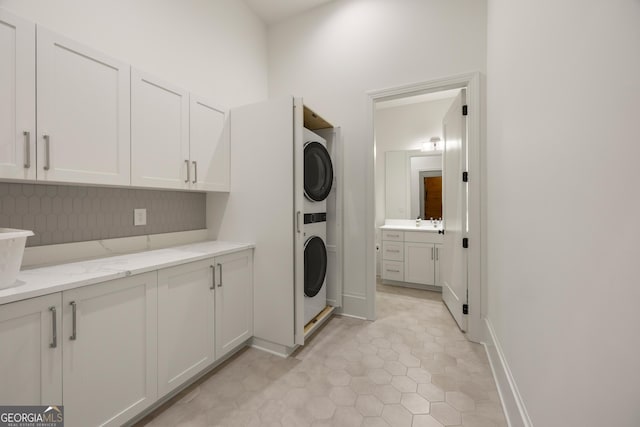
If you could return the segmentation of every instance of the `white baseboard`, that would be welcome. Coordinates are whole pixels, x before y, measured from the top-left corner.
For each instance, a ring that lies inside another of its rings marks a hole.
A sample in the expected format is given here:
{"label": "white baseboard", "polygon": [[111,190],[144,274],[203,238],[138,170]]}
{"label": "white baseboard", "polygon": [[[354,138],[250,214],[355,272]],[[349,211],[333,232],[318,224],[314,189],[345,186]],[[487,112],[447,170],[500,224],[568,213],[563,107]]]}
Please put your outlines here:
{"label": "white baseboard", "polygon": [[250,343],[250,347],[284,358],[288,357],[295,351],[298,346],[292,348],[278,344],[277,344],[255,337],[254,336]]}
{"label": "white baseboard", "polygon": [[343,296],[343,303],[340,312],[340,314],[349,316],[357,318],[367,318],[367,301],[366,297],[359,295],[355,295],[344,293]]}
{"label": "white baseboard", "polygon": [[525,406],[503,352],[490,321],[485,318],[486,331],[484,344],[485,348],[497,386],[498,391],[509,427],[533,427]]}

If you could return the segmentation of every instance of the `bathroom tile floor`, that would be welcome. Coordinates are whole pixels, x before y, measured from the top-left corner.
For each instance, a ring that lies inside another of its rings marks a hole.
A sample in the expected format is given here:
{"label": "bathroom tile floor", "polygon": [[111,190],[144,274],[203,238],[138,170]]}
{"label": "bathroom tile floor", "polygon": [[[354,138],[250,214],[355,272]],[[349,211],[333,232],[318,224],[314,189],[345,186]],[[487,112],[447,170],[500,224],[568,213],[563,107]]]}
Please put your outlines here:
{"label": "bathroom tile floor", "polygon": [[374,322],[335,316],[310,339],[306,345],[286,360],[252,348],[243,351],[136,425],[149,427],[166,426],[386,426],[429,427],[452,426],[477,427],[507,427],[485,351],[481,345],[469,342],[459,330],[438,293],[378,285],[377,302],[378,319]]}

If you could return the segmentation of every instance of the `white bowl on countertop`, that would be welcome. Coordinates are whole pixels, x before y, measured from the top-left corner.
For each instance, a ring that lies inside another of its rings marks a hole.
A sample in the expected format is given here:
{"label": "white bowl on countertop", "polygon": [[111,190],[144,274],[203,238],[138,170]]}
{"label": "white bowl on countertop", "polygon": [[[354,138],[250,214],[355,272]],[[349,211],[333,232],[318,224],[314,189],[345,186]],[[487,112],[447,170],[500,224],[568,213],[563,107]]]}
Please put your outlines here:
{"label": "white bowl on countertop", "polygon": [[27,238],[34,235],[33,231],[7,228],[0,228],[0,289],[4,289],[12,286],[16,283],[16,279],[20,269]]}

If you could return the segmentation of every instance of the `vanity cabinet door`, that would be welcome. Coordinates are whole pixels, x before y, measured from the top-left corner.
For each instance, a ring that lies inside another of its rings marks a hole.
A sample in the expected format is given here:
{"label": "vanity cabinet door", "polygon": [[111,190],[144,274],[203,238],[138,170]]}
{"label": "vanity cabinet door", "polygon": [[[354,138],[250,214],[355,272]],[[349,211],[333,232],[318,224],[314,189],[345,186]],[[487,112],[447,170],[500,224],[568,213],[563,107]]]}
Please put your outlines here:
{"label": "vanity cabinet door", "polygon": [[35,79],[36,65],[35,24],[13,15],[0,9],[0,177],[11,179],[36,179],[36,152],[34,144],[36,128],[36,83]]}
{"label": "vanity cabinet door", "polygon": [[157,272],[150,272],[63,292],[63,324],[61,340],[64,346],[63,356],[65,421],[68,426],[120,426],[152,404],[157,397]]}
{"label": "vanity cabinet door", "polygon": [[0,306],[0,403],[4,405],[62,405],[62,345],[61,322],[61,293],[29,299]]}
{"label": "vanity cabinet door", "polygon": [[159,270],[158,275],[158,385],[160,397],[182,384],[214,362],[214,267],[213,258]]}
{"label": "vanity cabinet door", "polygon": [[405,268],[404,281],[414,283],[429,285],[434,285],[435,273],[435,245],[431,243],[427,243],[405,242],[404,256],[405,258],[404,266]]}

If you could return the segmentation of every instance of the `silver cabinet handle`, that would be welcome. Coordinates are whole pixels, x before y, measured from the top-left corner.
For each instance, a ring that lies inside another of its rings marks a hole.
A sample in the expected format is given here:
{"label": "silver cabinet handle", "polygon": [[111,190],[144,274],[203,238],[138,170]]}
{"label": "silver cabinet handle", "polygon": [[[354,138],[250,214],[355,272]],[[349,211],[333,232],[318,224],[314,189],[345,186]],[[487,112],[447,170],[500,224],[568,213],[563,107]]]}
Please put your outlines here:
{"label": "silver cabinet handle", "polygon": [[72,335],[68,338],[71,340],[76,340],[77,338],[76,319],[77,321],[76,302],[71,300],[70,304],[72,308]]}
{"label": "silver cabinet handle", "polygon": [[52,314],[52,341],[49,346],[51,348],[56,348],[57,346],[57,323],[56,308],[57,307],[53,306],[48,308],[50,309],[49,310]]}
{"label": "silver cabinet handle", "polygon": [[431,250],[431,260],[434,260],[434,247],[432,247]]}
{"label": "silver cabinet handle", "polygon": [[214,265],[210,265],[211,273],[211,284],[210,289],[213,290],[215,289],[215,269]]}
{"label": "silver cabinet handle", "polygon": [[219,270],[219,280],[218,287],[222,287],[223,286],[222,275],[222,264],[218,263],[217,262],[217,266]]}
{"label": "silver cabinet handle", "polygon": [[396,237],[396,238],[400,236],[397,234],[388,234],[389,237]]}
{"label": "silver cabinet handle", "polygon": [[183,182],[188,183],[189,183],[190,179],[190,169],[189,160],[185,160],[184,162],[185,162],[187,173],[187,177],[185,181]]}
{"label": "silver cabinet handle", "polygon": [[387,249],[387,252],[397,253],[401,252],[399,250],[395,250]]}
{"label": "silver cabinet handle", "polygon": [[299,233],[301,232],[300,223],[300,218],[301,212],[299,211],[297,211],[296,216],[296,223],[297,233]]}
{"label": "silver cabinet handle", "polygon": [[198,179],[197,176],[197,161],[192,161],[192,162],[194,169],[194,181],[193,179],[192,183],[196,184]]}
{"label": "silver cabinet handle", "polygon": [[397,273],[401,272],[398,270],[394,270],[388,269],[385,271],[389,272],[393,272]]}
{"label": "silver cabinet handle", "polygon": [[30,133],[29,131],[25,131],[23,132],[24,138],[24,168],[28,169],[31,165],[30,158]]}
{"label": "silver cabinet handle", "polygon": [[43,134],[43,138],[45,142],[45,164],[43,167],[44,170],[50,170],[50,136],[47,134]]}
{"label": "silver cabinet handle", "polygon": [[435,249],[436,253],[436,261],[439,261],[439,248],[437,248]]}

